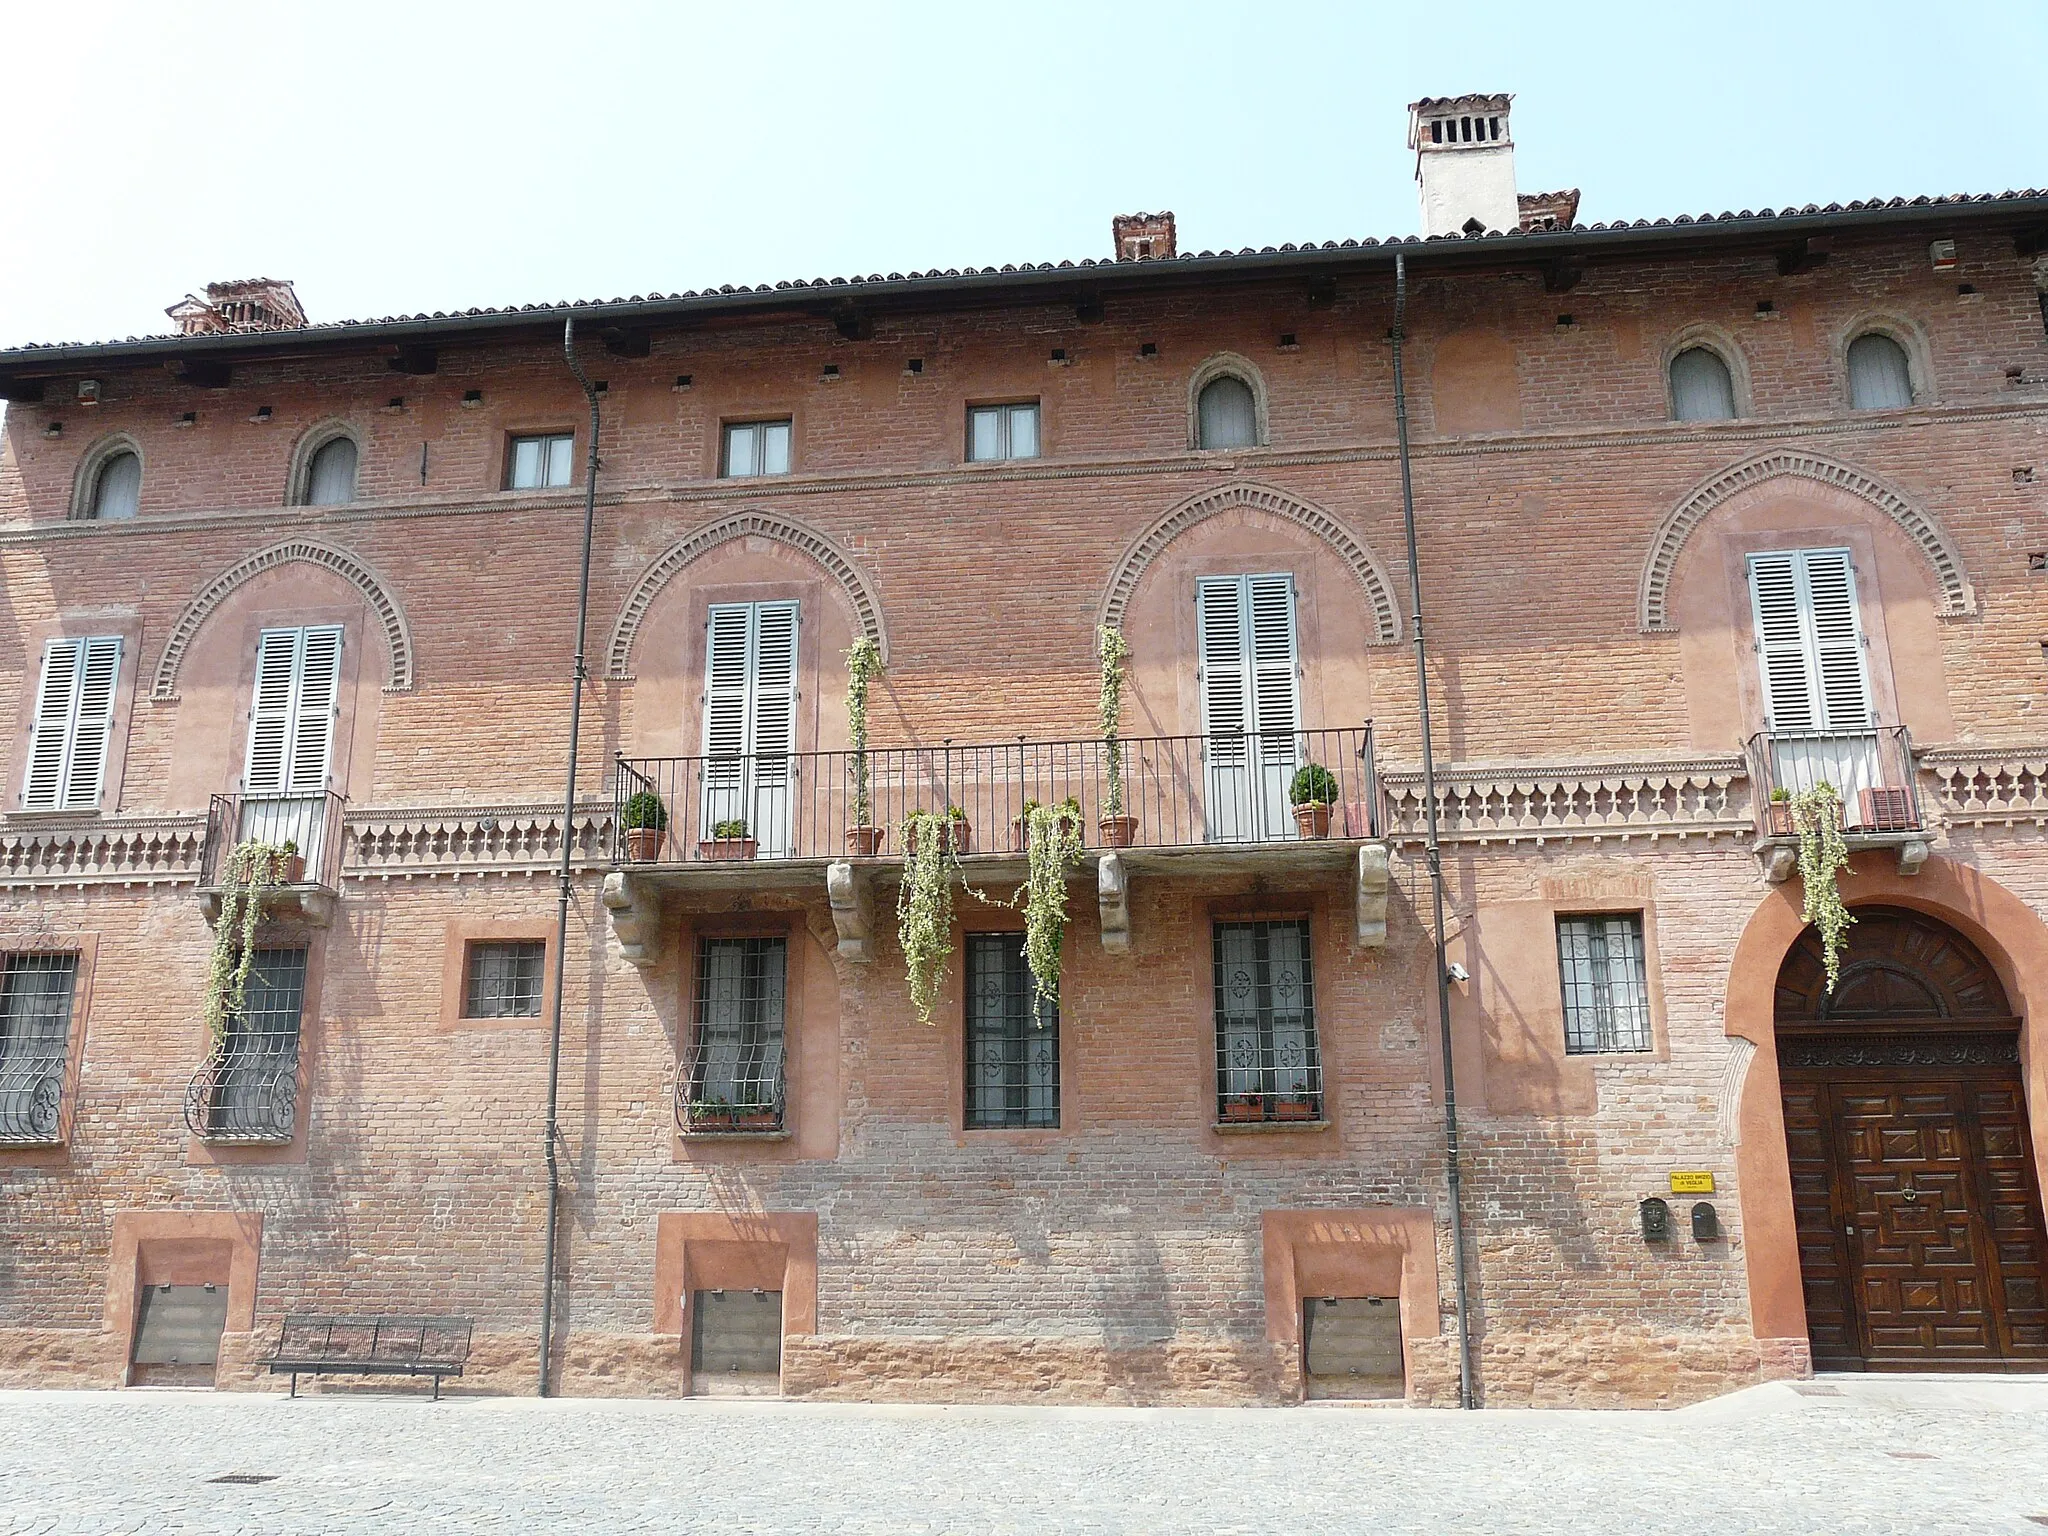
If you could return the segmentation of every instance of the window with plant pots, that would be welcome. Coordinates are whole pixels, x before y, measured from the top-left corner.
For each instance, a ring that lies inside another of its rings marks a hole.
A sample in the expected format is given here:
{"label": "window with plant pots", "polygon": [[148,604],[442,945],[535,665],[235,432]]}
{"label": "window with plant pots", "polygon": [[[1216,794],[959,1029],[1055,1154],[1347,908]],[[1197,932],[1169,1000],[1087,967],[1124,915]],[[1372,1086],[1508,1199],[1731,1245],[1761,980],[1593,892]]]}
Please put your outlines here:
{"label": "window with plant pots", "polygon": [[1276,1123],[1321,1123],[1324,1118],[1324,1082],[1315,1019],[1309,924],[1305,918],[1270,921],[1216,922],[1213,931],[1216,1055],[1217,1122],[1224,1126]]}
{"label": "window with plant pots", "polygon": [[691,1045],[677,1080],[677,1116],[680,1129],[689,1134],[780,1133],[785,1129],[785,1029],[788,941],[780,936],[706,936],[699,942]]}

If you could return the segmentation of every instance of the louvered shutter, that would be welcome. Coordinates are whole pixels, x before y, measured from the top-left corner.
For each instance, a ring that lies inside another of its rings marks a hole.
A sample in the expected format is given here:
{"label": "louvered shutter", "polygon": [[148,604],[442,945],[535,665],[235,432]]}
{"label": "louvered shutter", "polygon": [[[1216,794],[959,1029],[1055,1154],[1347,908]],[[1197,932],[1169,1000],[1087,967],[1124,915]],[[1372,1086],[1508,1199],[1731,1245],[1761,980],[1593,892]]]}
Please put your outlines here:
{"label": "louvered shutter", "polygon": [[328,783],[337,706],[342,634],[340,627],[326,626],[301,631],[298,685],[291,726],[290,766],[286,782],[287,791],[298,796],[324,793]]}
{"label": "louvered shutter", "polygon": [[1797,553],[1752,554],[1749,561],[1757,646],[1759,650],[1767,729],[1776,732],[1804,732],[1819,729],[1815,687],[1800,609]]}
{"label": "louvered shutter", "polygon": [[707,676],[704,710],[704,755],[708,757],[736,756],[746,751],[749,654],[752,604],[713,605],[707,619]]}
{"label": "louvered shutter", "polygon": [[63,794],[65,807],[84,808],[98,807],[103,791],[104,772],[111,738],[122,642],[119,636],[95,636],[79,641],[82,653],[79,688]]}
{"label": "louvered shutter", "polygon": [[251,795],[282,795],[288,780],[296,679],[302,630],[264,630],[259,637],[256,683],[250,719],[249,742],[243,789]]}
{"label": "louvered shutter", "polygon": [[1845,549],[1804,552],[1804,571],[1824,729],[1834,733],[1864,731],[1872,724],[1865,655],[1849,553]]}
{"label": "louvered shutter", "polygon": [[1294,593],[1291,575],[1256,575],[1246,579],[1250,629],[1250,648],[1253,665],[1253,729],[1263,734],[1278,732],[1291,734],[1299,729]]}
{"label": "louvered shutter", "polygon": [[755,652],[753,660],[753,718],[750,746],[755,755],[766,758],[795,752],[796,740],[797,652],[798,604],[777,602],[755,605]]}
{"label": "louvered shutter", "polygon": [[[1197,589],[1201,678],[1204,732],[1213,738],[1241,733],[1251,728],[1250,692],[1243,620],[1243,584],[1239,577],[1201,580]],[[1212,750],[1220,750],[1220,745],[1212,742]]]}
{"label": "louvered shutter", "polygon": [[266,630],[260,634],[244,788],[252,796],[317,796],[326,790],[331,765],[343,631],[338,625],[307,628]]}
{"label": "louvered shutter", "polygon": [[1283,573],[1201,579],[1196,587],[1209,798],[1204,821],[1211,841],[1257,840],[1291,834],[1285,799],[1290,778],[1298,760],[1299,700],[1292,577]]}
{"label": "louvered shutter", "polygon": [[788,845],[797,713],[799,606],[795,601],[713,605],[707,616],[707,664],[704,714],[703,835],[709,836],[720,821],[744,820],[763,853],[784,853]]}
{"label": "louvered shutter", "polygon": [[79,691],[83,641],[75,639],[53,639],[46,646],[33,726],[28,769],[21,798],[24,809],[57,809],[64,788],[66,763]]}
{"label": "louvered shutter", "polygon": [[1751,589],[1768,729],[1776,733],[1849,733],[1869,730],[1872,721],[1867,668],[1849,551],[1841,549],[1757,553],[1749,558]]}

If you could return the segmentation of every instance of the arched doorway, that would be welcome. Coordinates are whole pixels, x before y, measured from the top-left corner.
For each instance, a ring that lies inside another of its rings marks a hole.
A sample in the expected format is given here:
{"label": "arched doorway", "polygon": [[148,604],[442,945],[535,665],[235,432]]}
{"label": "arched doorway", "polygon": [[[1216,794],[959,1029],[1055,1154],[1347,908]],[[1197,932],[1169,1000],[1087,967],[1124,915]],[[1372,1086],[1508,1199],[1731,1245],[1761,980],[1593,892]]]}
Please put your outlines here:
{"label": "arched doorway", "polygon": [[2048,1248],[2029,1139],[2018,1052],[2019,1024],[1991,964],[1966,938],[1931,917],[1898,907],[1857,908],[1835,990],[1826,991],[1819,936],[1808,928],[1784,959],[1775,988],[1775,1028],[1808,1332],[1818,1369],[2040,1369],[2048,1358]]}

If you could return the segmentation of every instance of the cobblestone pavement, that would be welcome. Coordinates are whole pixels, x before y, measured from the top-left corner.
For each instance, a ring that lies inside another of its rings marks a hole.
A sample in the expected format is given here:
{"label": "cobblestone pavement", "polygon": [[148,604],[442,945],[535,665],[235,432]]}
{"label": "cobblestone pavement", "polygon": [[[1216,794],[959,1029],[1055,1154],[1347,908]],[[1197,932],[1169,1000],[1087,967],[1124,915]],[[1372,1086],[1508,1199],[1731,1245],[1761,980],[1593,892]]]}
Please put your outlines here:
{"label": "cobblestone pavement", "polygon": [[[859,1407],[747,1402],[537,1401],[334,1395],[292,1401],[260,1394],[0,1392],[0,1532],[19,1533],[578,1532],[1284,1532],[1677,1533],[2036,1532],[2048,1524],[2048,1379],[1840,1379],[1763,1387],[1676,1413],[1434,1412],[1328,1406],[1274,1410]],[[223,1483],[235,1473],[273,1481]]]}

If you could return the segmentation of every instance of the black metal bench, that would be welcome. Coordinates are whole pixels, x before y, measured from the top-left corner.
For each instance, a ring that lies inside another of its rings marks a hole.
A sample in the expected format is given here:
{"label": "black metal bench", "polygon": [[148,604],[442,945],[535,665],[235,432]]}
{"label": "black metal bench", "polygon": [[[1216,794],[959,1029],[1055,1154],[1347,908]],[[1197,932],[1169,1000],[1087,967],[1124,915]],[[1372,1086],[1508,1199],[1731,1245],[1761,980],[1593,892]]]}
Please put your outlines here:
{"label": "black metal bench", "polygon": [[290,1374],[293,1398],[299,1374],[382,1374],[433,1377],[433,1399],[437,1400],[443,1377],[462,1376],[471,1345],[472,1321],[466,1318],[397,1316],[343,1317],[287,1315],[275,1350],[265,1361],[271,1374]]}

